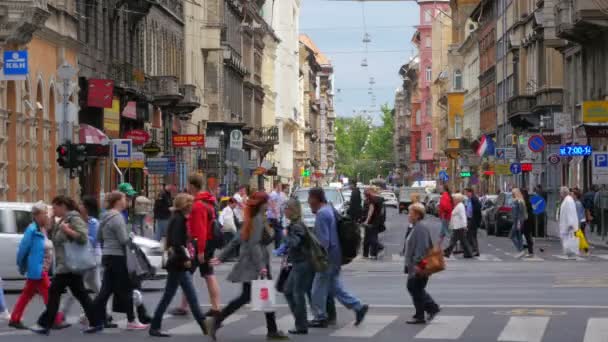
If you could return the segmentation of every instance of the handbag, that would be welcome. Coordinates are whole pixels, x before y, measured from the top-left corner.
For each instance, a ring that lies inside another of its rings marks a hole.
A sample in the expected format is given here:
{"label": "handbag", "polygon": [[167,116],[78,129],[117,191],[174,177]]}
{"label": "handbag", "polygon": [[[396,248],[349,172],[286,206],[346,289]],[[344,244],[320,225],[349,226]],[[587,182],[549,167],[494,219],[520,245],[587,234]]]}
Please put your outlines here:
{"label": "handbag", "polygon": [[578,255],[579,253],[579,249],[580,241],[579,239],[574,233],[570,233],[567,238],[564,239],[563,244],[563,248],[565,253],[567,254],[571,254]]}
{"label": "handbag", "polygon": [[265,246],[269,245],[274,242],[275,232],[273,227],[265,220],[264,221],[264,229],[262,233],[261,243]]}
{"label": "handbag", "polygon": [[97,266],[95,255],[92,253],[88,243],[80,244],[74,241],[63,243],[65,259],[65,264],[68,269],[71,273],[75,273],[79,274],[94,268]]}
{"label": "handbag", "polygon": [[272,312],[275,310],[276,296],[276,290],[272,281],[272,280],[263,279],[259,280],[252,280],[252,288],[251,305],[252,311],[265,312]]}
{"label": "handbag", "polygon": [[311,233],[308,227],[305,227],[305,236],[307,244],[308,249],[307,249],[312,267],[315,272],[324,272],[328,269],[329,265],[328,254],[325,248],[321,245],[319,241],[314,234]]}
{"label": "handbag", "polygon": [[284,259],[280,270],[279,275],[275,284],[275,289],[280,293],[284,293],[284,290],[287,280],[292,269],[292,266],[288,264],[286,260]]}
{"label": "handbag", "polygon": [[575,232],[575,238],[576,236],[579,240],[579,250],[587,251],[589,249],[589,245],[587,240],[581,229],[580,229]]}
{"label": "handbag", "polygon": [[190,269],[192,266],[192,257],[187,247],[183,246],[180,246],[177,251],[172,247],[170,247],[166,250],[163,253],[162,265],[163,269],[167,269],[168,266],[177,268],[182,269]]}
{"label": "handbag", "polygon": [[442,251],[441,246],[433,246],[432,240],[429,238],[431,246],[428,251],[422,262],[425,265],[420,274],[424,276],[429,276],[435,273],[445,270],[445,262],[443,250]]}
{"label": "handbag", "polygon": [[129,277],[133,283],[137,283],[144,279],[150,278],[154,276],[156,272],[155,268],[151,265],[147,257],[140,247],[132,242],[128,242],[125,249],[125,253],[128,273]]}

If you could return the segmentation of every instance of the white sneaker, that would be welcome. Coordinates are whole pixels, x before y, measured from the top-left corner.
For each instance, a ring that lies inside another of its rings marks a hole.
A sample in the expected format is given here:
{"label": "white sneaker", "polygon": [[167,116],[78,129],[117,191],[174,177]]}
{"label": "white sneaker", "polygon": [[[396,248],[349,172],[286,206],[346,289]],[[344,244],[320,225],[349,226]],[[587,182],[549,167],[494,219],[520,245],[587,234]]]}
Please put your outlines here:
{"label": "white sneaker", "polygon": [[127,330],[145,330],[149,328],[149,325],[145,324],[143,324],[138,320],[137,319],[132,322],[129,322],[127,325]]}
{"label": "white sneaker", "polygon": [[519,253],[514,256],[519,259],[525,256],[526,254],[526,252],[524,251],[523,251],[519,252]]}
{"label": "white sneaker", "polygon": [[0,320],[9,321],[11,317],[10,311],[6,310],[4,312],[0,313]]}

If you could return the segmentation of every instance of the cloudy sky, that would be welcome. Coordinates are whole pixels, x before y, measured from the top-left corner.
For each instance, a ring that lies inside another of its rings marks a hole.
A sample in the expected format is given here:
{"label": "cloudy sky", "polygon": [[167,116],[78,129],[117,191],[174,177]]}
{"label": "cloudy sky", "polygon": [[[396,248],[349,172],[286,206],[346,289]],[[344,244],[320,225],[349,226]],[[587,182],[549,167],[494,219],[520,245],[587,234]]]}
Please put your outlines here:
{"label": "cloudy sky", "polygon": [[[415,53],[411,41],[419,15],[417,3],[410,1],[399,2],[391,1],[368,1],[363,3],[358,1],[302,0],[300,31],[310,36],[316,44],[331,60],[334,67],[336,83],[336,96],[335,103],[336,111],[339,116],[351,116],[355,112],[366,111],[377,119],[380,106],[385,103],[393,106],[395,89],[400,85],[400,79],[397,73],[400,67]],[[361,67],[362,60],[366,57],[363,39],[366,30],[372,39],[368,46],[367,62],[369,67]],[[374,77],[373,95],[368,94],[370,77]],[[372,100],[372,96],[376,96],[375,105]]]}

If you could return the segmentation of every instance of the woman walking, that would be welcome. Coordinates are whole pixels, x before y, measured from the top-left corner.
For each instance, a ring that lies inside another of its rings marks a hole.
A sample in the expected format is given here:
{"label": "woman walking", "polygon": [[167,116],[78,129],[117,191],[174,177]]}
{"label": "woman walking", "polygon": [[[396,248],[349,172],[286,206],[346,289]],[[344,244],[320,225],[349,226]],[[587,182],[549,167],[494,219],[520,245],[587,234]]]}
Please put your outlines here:
{"label": "woman walking", "polygon": [[522,194],[520,189],[516,188],[512,188],[512,193],[513,197],[512,212],[513,225],[510,234],[511,239],[517,251],[516,258],[522,258],[525,254],[523,244],[522,231],[528,216],[525,201]]}
{"label": "woman walking", "polygon": [[472,251],[466,236],[467,228],[467,219],[466,210],[464,204],[464,195],[457,193],[452,196],[453,198],[454,207],[450,216],[450,220],[449,224],[452,234],[449,245],[444,251],[445,258],[449,258],[457,243],[459,242],[464,252],[464,258],[472,258]]}
{"label": "woman walking", "polygon": [[[422,204],[418,203],[409,206],[408,213],[410,221],[413,225],[412,231],[407,237],[404,248],[405,252],[405,272],[408,276],[407,287],[415,307],[415,313],[411,320],[406,321],[409,324],[424,324],[433,320],[440,311],[439,307],[425,289],[429,278],[424,273],[425,264],[424,259],[428,252],[432,247],[432,242],[429,230],[422,222],[426,210]],[[428,318],[424,316],[426,311]]]}
{"label": "woman walking", "polygon": [[[13,312],[10,318],[9,326],[18,329],[29,329],[22,322],[22,317],[26,307],[34,296],[38,294],[42,297],[45,304],[48,304],[48,295],[50,284],[50,279],[48,274],[52,264],[53,256],[53,245],[47,236],[47,230],[50,224],[50,220],[48,214],[48,205],[41,201],[34,204],[31,211],[32,213],[33,221],[27,228],[19,245],[17,255],[17,265],[21,273],[25,275],[26,279],[25,285],[13,309]],[[55,325],[56,328],[61,326]]]}
{"label": "woman walking", "polygon": [[284,293],[286,300],[295,319],[295,328],[288,331],[290,334],[303,335],[308,334],[308,327],[306,301],[306,295],[313,278],[314,272],[309,257],[307,237],[307,228],[302,221],[301,206],[299,201],[295,199],[291,199],[287,201],[285,209],[285,214],[290,223],[287,229],[287,234],[284,240],[288,248],[287,262],[293,266],[285,283]]}
{"label": "woman walking", "polygon": [[97,315],[95,323],[95,327],[102,327],[106,322],[106,307],[110,296],[114,295],[119,301],[125,305],[126,313],[128,321],[127,330],[143,330],[149,327],[141,323],[136,317],[133,310],[133,287],[128,275],[126,256],[126,247],[130,240],[126,223],[121,212],[127,208],[126,195],[115,190],[106,196],[106,211],[102,216],[98,233],[97,238],[102,247],[102,263],[104,271],[101,289],[94,302],[95,311]]}
{"label": "woman walking", "polygon": [[[78,301],[84,310],[89,322],[94,322],[94,311],[93,304],[86,291],[81,274],[72,272],[66,260],[65,247],[67,243],[74,242],[83,245],[88,244],[88,230],[87,225],[82,219],[78,213],[76,203],[70,197],[64,196],[56,196],[52,202],[54,216],[51,222],[59,221],[53,227],[49,234],[50,239],[53,244],[55,257],[54,274],[49,291],[49,296],[46,311],[42,313],[38,320],[39,328],[32,329],[33,332],[44,335],[48,335],[58,312],[62,294],[68,286],[72,294]],[[89,328],[88,331],[94,331],[96,328]]]}
{"label": "woman walking", "polygon": [[379,241],[379,234],[381,230],[381,227],[384,223],[384,217],[382,215],[384,208],[384,200],[378,193],[378,187],[372,186],[366,190],[364,194],[367,205],[367,214],[363,223],[364,228],[363,257],[374,260],[378,259],[378,254],[384,250],[384,246]]}
{"label": "woman walking", "polygon": [[161,325],[163,316],[177,291],[178,287],[181,287],[191,309],[194,317],[201,328],[204,334],[206,334],[204,315],[201,310],[189,270],[192,266],[192,257],[189,252],[188,248],[187,215],[190,213],[194,199],[191,195],[182,193],[177,195],[174,201],[174,211],[168,222],[165,247],[168,253],[168,258],[166,266],[168,274],[163,295],[155,311],[153,319],[149,331],[149,335],[155,337],[171,337],[168,333],[161,331]]}
{"label": "woman walking", "polygon": [[525,238],[528,251],[527,258],[534,258],[534,242],[533,238],[532,233],[534,229],[534,218],[532,214],[533,210],[528,191],[525,189],[521,190],[523,196],[526,209],[526,211],[528,214],[526,219],[524,223],[522,232]]}
{"label": "woman walking", "polygon": [[[240,234],[240,239],[235,239],[224,249],[219,257],[212,260],[212,264],[216,265],[226,260],[231,255],[232,250],[240,246],[240,253],[237,261],[228,277],[229,282],[242,283],[242,291],[240,295],[229,303],[217,316],[209,318],[206,322],[209,335],[215,340],[217,331],[224,320],[243,306],[251,301],[251,282],[262,277],[270,278],[270,262],[267,244],[271,243],[268,232],[272,229],[267,223],[265,215],[268,204],[268,195],[263,192],[255,192],[247,202],[244,214],[244,222]],[[284,340],[288,338],[284,333],[278,330],[274,311],[265,313],[267,329],[267,338],[271,340]],[[267,238],[263,240],[265,234]]]}
{"label": "woman walking", "polygon": [[451,217],[452,212],[454,208],[454,205],[452,197],[448,184],[442,184],[443,191],[440,198],[439,207],[439,217],[441,221],[441,228],[440,237],[438,245],[441,246],[446,236],[450,235],[449,225]]}

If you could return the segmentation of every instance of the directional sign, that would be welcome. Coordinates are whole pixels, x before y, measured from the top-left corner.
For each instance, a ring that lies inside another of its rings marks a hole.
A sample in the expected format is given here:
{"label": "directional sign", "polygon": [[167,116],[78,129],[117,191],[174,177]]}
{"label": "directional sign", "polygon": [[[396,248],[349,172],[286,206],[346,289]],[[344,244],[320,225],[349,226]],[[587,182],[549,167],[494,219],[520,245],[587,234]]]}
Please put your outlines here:
{"label": "directional sign", "polygon": [[512,174],[519,174],[521,171],[521,164],[519,163],[512,163],[510,166],[510,170]]}
{"label": "directional sign", "polygon": [[528,140],[528,148],[533,152],[541,152],[545,149],[546,143],[544,139],[541,135],[532,135]]}
{"label": "directional sign", "polygon": [[147,158],[145,165],[148,170],[148,174],[159,174],[163,175],[172,174],[176,173],[176,160],[175,156],[165,156],[157,158]]}
{"label": "directional sign", "polygon": [[542,196],[536,195],[532,195],[530,198],[531,205],[533,210],[532,210],[535,215],[538,215],[544,213],[546,209],[546,203]]}
{"label": "directional sign", "polygon": [[112,139],[111,142],[112,146],[113,158],[129,159],[131,158],[132,144],[132,140],[128,139]]}

